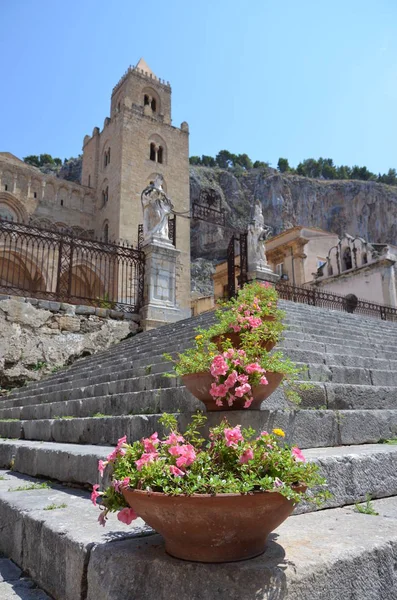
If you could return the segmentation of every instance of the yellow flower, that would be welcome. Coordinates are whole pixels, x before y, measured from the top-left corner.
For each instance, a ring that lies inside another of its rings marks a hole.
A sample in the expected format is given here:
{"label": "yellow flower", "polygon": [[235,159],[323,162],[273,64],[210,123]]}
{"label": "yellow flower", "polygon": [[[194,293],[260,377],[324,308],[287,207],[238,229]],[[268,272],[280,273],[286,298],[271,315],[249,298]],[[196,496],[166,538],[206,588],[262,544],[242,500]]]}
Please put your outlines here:
{"label": "yellow flower", "polygon": [[197,335],[195,338],[196,340],[200,340],[203,336],[204,335]]}
{"label": "yellow flower", "polygon": [[283,430],[281,429],[279,429],[275,428],[277,429],[273,429],[273,433],[276,435],[281,437],[285,437],[285,434]]}

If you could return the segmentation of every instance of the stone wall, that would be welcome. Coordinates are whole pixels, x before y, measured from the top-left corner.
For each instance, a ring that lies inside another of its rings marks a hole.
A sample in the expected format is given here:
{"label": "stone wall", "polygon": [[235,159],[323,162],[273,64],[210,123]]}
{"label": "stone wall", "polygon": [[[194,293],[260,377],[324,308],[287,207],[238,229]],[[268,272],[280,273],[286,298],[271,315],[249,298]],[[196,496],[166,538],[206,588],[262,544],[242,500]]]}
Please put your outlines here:
{"label": "stone wall", "polygon": [[62,303],[16,297],[0,296],[0,388],[6,389],[22,385],[27,381],[38,380],[65,365],[69,365],[79,357],[95,353],[121,341],[139,331],[139,315],[123,313],[118,311],[88,306],[75,306]]}

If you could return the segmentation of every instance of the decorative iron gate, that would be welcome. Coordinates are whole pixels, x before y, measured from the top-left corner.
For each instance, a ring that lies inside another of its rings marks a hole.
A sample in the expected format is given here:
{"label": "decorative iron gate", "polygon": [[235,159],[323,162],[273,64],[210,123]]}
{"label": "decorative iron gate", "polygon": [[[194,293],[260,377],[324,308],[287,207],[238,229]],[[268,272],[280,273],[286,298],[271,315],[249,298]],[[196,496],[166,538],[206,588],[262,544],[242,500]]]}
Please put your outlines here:
{"label": "decorative iron gate", "polygon": [[127,245],[120,245],[76,237],[70,232],[65,233],[7,221],[0,219],[0,293],[5,293],[78,304],[87,304],[105,308],[111,308],[127,312],[136,312],[143,303],[144,253]]}
{"label": "decorative iron gate", "polygon": [[[248,280],[247,234],[247,231],[239,234],[233,234],[229,242],[227,250],[227,271],[228,275],[227,292],[228,299],[236,296],[236,287],[241,289]],[[239,251],[237,254],[240,264],[236,266],[236,245],[239,245]],[[240,274],[236,277],[237,268]]]}

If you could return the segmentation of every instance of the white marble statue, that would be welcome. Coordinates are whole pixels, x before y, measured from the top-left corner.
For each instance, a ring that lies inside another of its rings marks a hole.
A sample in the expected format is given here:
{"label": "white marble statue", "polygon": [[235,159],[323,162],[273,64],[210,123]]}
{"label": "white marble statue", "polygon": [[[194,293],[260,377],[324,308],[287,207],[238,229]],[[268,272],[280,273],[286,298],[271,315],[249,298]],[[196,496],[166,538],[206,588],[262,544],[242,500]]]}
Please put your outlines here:
{"label": "white marble statue", "polygon": [[268,268],[268,265],[265,253],[265,246],[264,241],[269,235],[271,231],[271,227],[265,225],[260,201],[256,199],[255,206],[254,217],[248,227],[247,246],[249,270],[254,268],[259,269]]}
{"label": "white marble statue", "polygon": [[169,243],[168,232],[168,218],[173,209],[172,203],[162,188],[163,179],[161,175],[157,175],[153,183],[151,183],[142,191],[141,198],[143,213],[143,228],[144,240],[149,240],[154,237],[158,240],[162,240]]}

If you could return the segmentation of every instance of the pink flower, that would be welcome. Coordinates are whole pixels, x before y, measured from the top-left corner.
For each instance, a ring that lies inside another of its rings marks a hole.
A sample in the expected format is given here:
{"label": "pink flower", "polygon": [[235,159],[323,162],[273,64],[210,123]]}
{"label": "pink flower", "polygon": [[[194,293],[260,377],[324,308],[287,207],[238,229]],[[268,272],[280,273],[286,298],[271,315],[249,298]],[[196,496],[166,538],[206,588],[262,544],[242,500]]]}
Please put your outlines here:
{"label": "pink flower", "polygon": [[216,383],[212,383],[211,387],[209,391],[209,392],[213,398],[218,397],[222,397],[226,396],[228,389],[225,385],[226,384],[221,384],[217,386]]}
{"label": "pink flower", "polygon": [[127,439],[126,435],[124,436],[118,440],[117,446],[118,450],[123,444],[126,444]]}
{"label": "pink flower", "polygon": [[234,350],[235,349],[231,348],[229,349],[223,353],[223,355],[225,358],[229,358],[229,359],[233,357],[234,355]]}
{"label": "pink flower", "polygon": [[240,398],[251,391],[251,387],[250,384],[246,383],[245,383],[240,386],[236,387],[234,391],[236,396]]}
{"label": "pink flower", "polygon": [[291,452],[294,458],[298,461],[305,462],[305,458],[303,454],[299,448],[297,447],[293,447],[291,450]]}
{"label": "pink flower", "polygon": [[229,394],[228,399],[227,401],[229,406],[232,406],[234,402],[235,398],[235,396],[233,394]]}
{"label": "pink flower", "polygon": [[221,401],[219,398],[215,400],[215,404],[220,407],[224,406],[223,405],[222,399]]}
{"label": "pink flower", "polygon": [[226,441],[226,446],[231,447],[236,447],[238,442],[240,441],[244,441],[243,435],[242,434],[240,430],[240,425],[235,426],[237,427],[231,428],[225,428],[224,433]]}
{"label": "pink flower", "polygon": [[107,461],[99,460],[98,465],[98,470],[101,476],[102,477],[103,477],[104,471],[108,463]]}
{"label": "pink flower", "polygon": [[177,477],[181,477],[185,475],[185,473],[177,467],[173,465],[169,466],[171,474]]}
{"label": "pink flower", "polygon": [[237,333],[241,331],[241,327],[238,325],[232,325],[231,327],[235,333]]}
{"label": "pink flower", "polygon": [[176,462],[177,467],[186,467],[192,464],[196,458],[196,453],[192,445],[188,444],[177,447],[180,455]]}
{"label": "pink flower", "polygon": [[243,454],[240,457],[239,462],[243,464],[246,463],[254,458],[254,454],[251,448],[247,448],[249,449],[244,450]]}
{"label": "pink flower", "polygon": [[263,385],[267,385],[268,383],[268,381],[265,376],[262,376],[260,379],[260,384]]}
{"label": "pink flower", "polygon": [[122,489],[128,487],[130,481],[130,477],[126,477],[122,480],[113,480],[111,485],[113,486],[116,491],[116,492],[121,493]]}
{"label": "pink flower", "polygon": [[135,462],[138,471],[141,471],[143,466],[150,463],[154,462],[157,458],[159,453],[155,452],[153,453],[143,453],[140,459],[136,460]]}
{"label": "pink flower", "polygon": [[248,317],[247,320],[249,324],[252,329],[259,327],[262,323],[262,322],[261,318],[257,317]]}
{"label": "pink flower", "polygon": [[237,371],[235,370],[233,370],[228,376],[224,383],[224,386],[225,384],[226,388],[230,388],[234,386],[237,381],[238,377]]}
{"label": "pink flower", "polygon": [[245,316],[248,317],[252,314],[251,313],[250,310],[245,310],[244,313]]}
{"label": "pink flower", "polygon": [[240,359],[236,359],[232,361],[233,363],[233,365],[238,366],[236,365],[241,365],[241,361]]}
{"label": "pink flower", "polygon": [[213,377],[218,377],[222,375],[226,375],[226,374],[228,370],[228,366],[224,359],[223,355],[218,355],[214,357],[214,358],[211,365],[210,370]]}
{"label": "pink flower", "polygon": [[118,512],[117,516],[118,520],[128,525],[134,520],[138,518],[138,516],[134,510],[135,509],[129,508],[125,508]]}
{"label": "pink flower", "polygon": [[164,444],[168,445],[173,446],[181,442],[183,442],[185,441],[183,436],[181,435],[176,434],[175,432],[171,432],[167,439],[163,442]]}
{"label": "pink flower", "polygon": [[270,434],[266,431],[262,431],[260,435],[263,436],[267,436]]}
{"label": "pink flower", "polygon": [[238,376],[238,381],[243,384],[248,382],[248,376],[244,374],[242,374]]}
{"label": "pink flower", "polygon": [[247,398],[244,404],[244,408],[249,408],[253,401],[253,397],[248,397],[250,398]]}
{"label": "pink flower", "polygon": [[91,495],[91,499],[92,503],[96,506],[96,500],[101,494],[97,491],[99,488],[100,487],[98,483],[93,486],[93,490]]}
{"label": "pink flower", "polygon": [[251,363],[245,367],[245,371],[250,374],[253,373],[257,372],[261,373],[265,370],[257,363]]}
{"label": "pink flower", "polygon": [[104,527],[106,524],[107,516],[106,518],[107,513],[106,509],[105,511],[101,511],[98,518],[98,523],[99,521],[100,525]]}
{"label": "pink flower", "polygon": [[154,453],[156,452],[156,448],[159,443],[158,437],[158,433],[156,432],[153,434],[148,438],[146,438],[142,439],[142,444],[143,442],[145,452],[148,453]]}
{"label": "pink flower", "polygon": [[237,351],[240,356],[244,357],[246,356],[246,352],[242,349],[240,349]]}
{"label": "pink flower", "polygon": [[284,484],[277,476],[274,481],[274,487],[278,487],[277,488],[285,486],[284,485]]}

